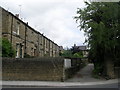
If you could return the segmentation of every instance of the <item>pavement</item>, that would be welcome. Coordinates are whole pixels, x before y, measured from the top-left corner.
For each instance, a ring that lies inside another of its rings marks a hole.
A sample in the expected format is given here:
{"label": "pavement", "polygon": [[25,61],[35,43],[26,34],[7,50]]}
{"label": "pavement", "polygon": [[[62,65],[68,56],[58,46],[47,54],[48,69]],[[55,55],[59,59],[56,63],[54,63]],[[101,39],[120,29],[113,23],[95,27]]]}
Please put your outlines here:
{"label": "pavement", "polygon": [[[106,85],[104,86],[109,85],[107,86],[111,85],[115,85],[110,87],[117,88],[118,88],[118,80],[116,79],[113,80],[111,80],[99,82],[84,82],[86,83],[80,82],[54,82],[50,81],[52,82],[48,81],[2,81],[2,86],[5,87],[83,87],[81,88],[91,86],[96,86],[96,85],[101,87],[99,88],[104,88],[99,85],[104,85],[102,86]],[[109,86],[108,88],[110,88]]]}
{"label": "pavement", "polygon": [[119,88],[118,83],[118,79],[104,80],[106,79],[96,79],[92,77],[91,73],[93,69],[93,64],[88,64],[88,65],[79,71],[73,78],[69,79],[64,82],[48,81],[2,81],[2,87],[4,88],[8,87],[6,88],[11,87],[45,87],[52,88],[50,87],[55,88],[53,87],[57,88],[55,87],[62,88],[68,87],[81,88]]}

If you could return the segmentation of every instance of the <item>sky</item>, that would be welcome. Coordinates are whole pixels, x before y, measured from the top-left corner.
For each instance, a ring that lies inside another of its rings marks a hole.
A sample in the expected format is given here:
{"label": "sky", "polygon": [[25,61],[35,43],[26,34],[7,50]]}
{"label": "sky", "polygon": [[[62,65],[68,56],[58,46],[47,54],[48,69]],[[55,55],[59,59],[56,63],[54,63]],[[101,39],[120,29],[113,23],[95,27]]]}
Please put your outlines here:
{"label": "sky", "polygon": [[69,48],[75,44],[78,45],[83,45],[83,44],[85,40],[84,32],[79,30],[79,28],[77,28],[78,25],[73,17],[77,15],[76,12],[78,7],[79,8],[83,8],[85,7],[84,0],[0,0],[0,6],[7,10],[11,12],[15,15],[16,14],[20,14],[20,20],[21,18],[24,22],[28,22],[29,25],[36,30],[43,34],[50,39],[56,43],[60,46],[62,46],[65,48]]}

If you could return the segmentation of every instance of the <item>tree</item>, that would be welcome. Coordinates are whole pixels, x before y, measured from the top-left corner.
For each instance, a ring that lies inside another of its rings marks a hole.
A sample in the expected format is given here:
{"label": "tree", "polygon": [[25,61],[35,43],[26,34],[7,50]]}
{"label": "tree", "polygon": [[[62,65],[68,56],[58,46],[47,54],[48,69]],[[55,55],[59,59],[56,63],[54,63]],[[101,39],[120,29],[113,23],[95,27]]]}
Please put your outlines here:
{"label": "tree", "polygon": [[15,51],[12,46],[10,42],[5,38],[2,38],[2,40],[0,40],[1,42],[0,43],[0,47],[2,47],[2,57],[15,57]]}
{"label": "tree", "polygon": [[120,43],[120,13],[117,12],[120,12],[120,2],[90,2],[92,3],[84,2],[86,3],[86,7],[83,9],[78,8],[77,12],[78,16],[75,17],[76,20],[79,24],[80,29],[84,31],[88,38],[88,39],[85,41],[89,43],[88,44],[90,48],[89,57],[93,60],[95,68],[98,73],[102,73],[103,74],[105,70],[105,61],[114,62],[114,63],[119,61],[117,60],[120,60],[120,47],[119,49]]}

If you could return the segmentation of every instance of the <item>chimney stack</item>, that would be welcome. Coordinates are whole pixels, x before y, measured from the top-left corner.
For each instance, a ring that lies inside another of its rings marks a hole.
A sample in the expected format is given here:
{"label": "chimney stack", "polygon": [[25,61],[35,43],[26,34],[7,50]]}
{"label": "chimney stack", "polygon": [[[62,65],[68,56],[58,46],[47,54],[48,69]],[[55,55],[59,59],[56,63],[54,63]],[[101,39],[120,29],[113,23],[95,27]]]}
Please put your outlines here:
{"label": "chimney stack", "polygon": [[19,18],[19,14],[15,14],[16,17]]}

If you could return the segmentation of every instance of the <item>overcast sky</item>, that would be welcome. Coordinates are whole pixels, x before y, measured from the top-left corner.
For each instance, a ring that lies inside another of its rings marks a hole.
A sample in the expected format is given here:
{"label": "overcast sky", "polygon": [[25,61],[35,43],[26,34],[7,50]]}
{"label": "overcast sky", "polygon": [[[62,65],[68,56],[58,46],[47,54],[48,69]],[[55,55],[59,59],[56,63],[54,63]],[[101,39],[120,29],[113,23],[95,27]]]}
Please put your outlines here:
{"label": "overcast sky", "polygon": [[14,14],[20,14],[20,19],[21,17],[24,22],[28,22],[28,24],[36,30],[42,33],[44,33],[44,35],[56,43],[60,46],[63,46],[64,48],[73,46],[75,44],[79,45],[83,45],[85,37],[83,31],[80,31],[77,27],[78,25],[73,18],[76,14],[77,8],[81,8],[85,7],[84,2],[83,0],[0,0],[0,6],[13,13]]}

